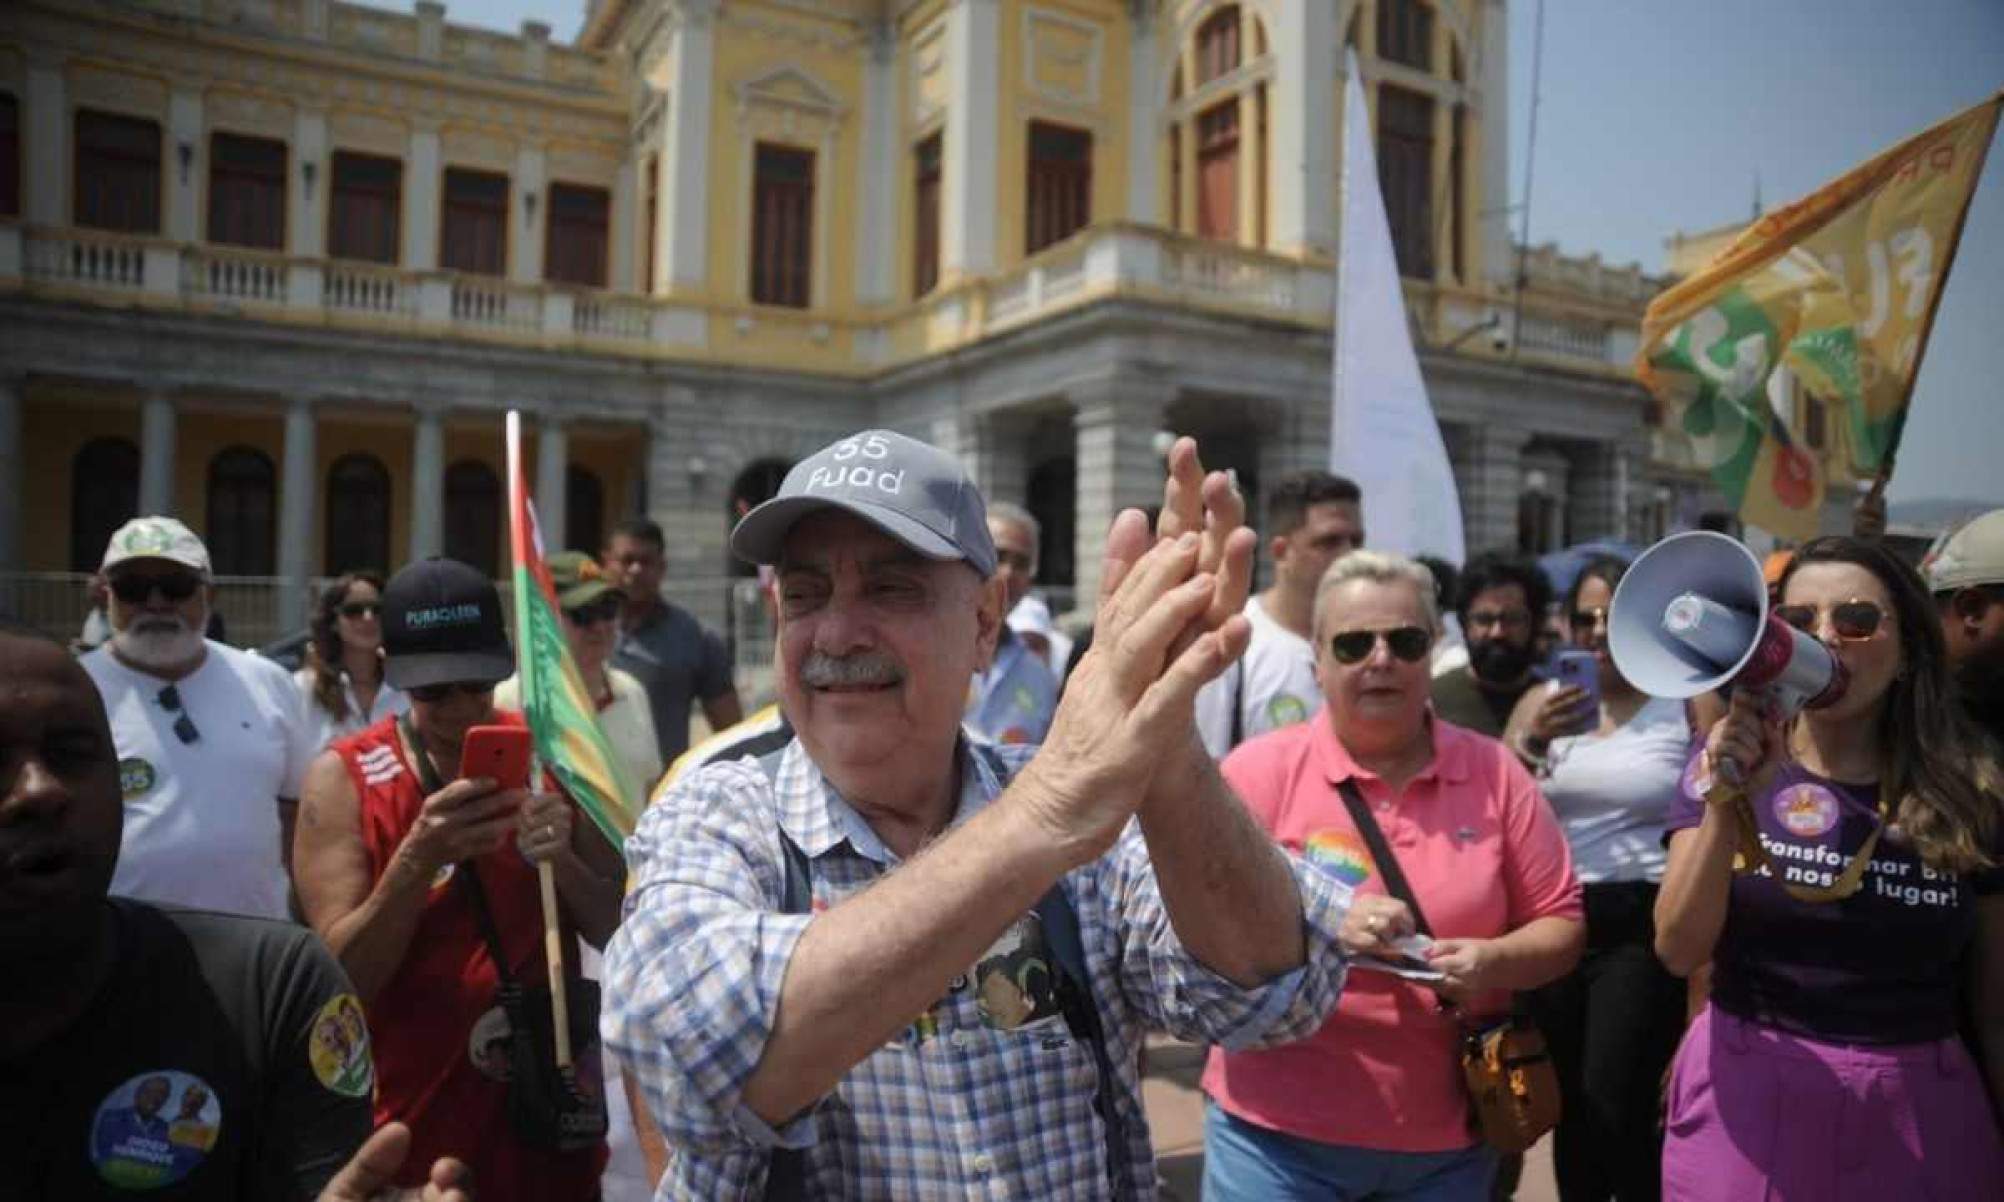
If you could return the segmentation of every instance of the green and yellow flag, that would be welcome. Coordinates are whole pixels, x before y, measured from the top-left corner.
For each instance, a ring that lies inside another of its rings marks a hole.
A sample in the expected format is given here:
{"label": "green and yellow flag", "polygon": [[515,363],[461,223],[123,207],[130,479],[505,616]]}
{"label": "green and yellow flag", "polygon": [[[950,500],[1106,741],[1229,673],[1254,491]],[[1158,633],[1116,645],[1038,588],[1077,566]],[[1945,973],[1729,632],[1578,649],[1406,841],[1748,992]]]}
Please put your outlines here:
{"label": "green and yellow flag", "polygon": [[509,411],[506,419],[518,680],[522,707],[540,760],[616,849],[633,829],[639,795],[598,722],[597,710],[572,656],[561,623],[555,589],[545,561],[541,537],[524,478],[519,412]]}
{"label": "green and yellow flag", "polygon": [[[1665,407],[1666,427],[1687,436],[1698,464],[1709,469],[1744,521],[1789,538],[1815,535],[1826,483],[1889,474],[1914,380],[2004,97],[2001,93],[1884,152],[1815,192],[1754,222],[1708,265],[1655,298],[1645,314],[1635,368],[1641,381]],[[1824,447],[1808,448],[1794,425],[1798,402],[1823,409]]]}

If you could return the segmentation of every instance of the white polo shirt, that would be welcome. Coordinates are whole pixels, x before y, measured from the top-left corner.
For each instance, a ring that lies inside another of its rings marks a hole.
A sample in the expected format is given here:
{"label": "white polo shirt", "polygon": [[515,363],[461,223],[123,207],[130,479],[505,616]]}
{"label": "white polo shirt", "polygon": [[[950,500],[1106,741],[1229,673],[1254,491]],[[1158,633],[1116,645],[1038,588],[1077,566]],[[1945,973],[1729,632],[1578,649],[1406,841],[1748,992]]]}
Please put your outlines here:
{"label": "white polo shirt", "polygon": [[[1274,621],[1254,594],[1242,610],[1252,626],[1250,642],[1244,655],[1221,675],[1200,690],[1195,701],[1195,719],[1201,739],[1212,756],[1220,759],[1238,744],[1257,735],[1305,720],[1324,704],[1314,673],[1315,653],[1310,642]],[[1232,739],[1232,710],[1239,709],[1238,740]]]}
{"label": "white polo shirt", "polygon": [[109,892],[142,900],[286,920],[288,884],[280,854],[281,828],[277,798],[298,798],[305,769],[314,754],[300,690],[280,665],[210,640],[202,666],[174,684],[184,713],[200,736],[186,743],[173,731],[179,715],[160,704],[159,695],[169,682],[123,665],[104,646],[79,659],[103,698],[117,752],[124,805],[123,842]]}

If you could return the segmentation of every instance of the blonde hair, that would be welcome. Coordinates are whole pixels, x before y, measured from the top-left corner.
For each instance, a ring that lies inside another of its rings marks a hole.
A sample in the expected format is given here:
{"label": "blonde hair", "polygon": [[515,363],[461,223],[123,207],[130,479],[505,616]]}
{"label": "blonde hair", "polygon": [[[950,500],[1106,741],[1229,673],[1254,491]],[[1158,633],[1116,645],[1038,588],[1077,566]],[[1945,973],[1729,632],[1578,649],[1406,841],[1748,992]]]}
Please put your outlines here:
{"label": "blonde hair", "polygon": [[1313,608],[1313,634],[1320,641],[1323,604],[1327,595],[1342,585],[1356,581],[1390,584],[1405,583],[1412,587],[1423,612],[1429,634],[1438,634],[1440,621],[1434,576],[1425,566],[1406,556],[1382,551],[1354,550],[1335,560],[1324,573],[1317,585]]}

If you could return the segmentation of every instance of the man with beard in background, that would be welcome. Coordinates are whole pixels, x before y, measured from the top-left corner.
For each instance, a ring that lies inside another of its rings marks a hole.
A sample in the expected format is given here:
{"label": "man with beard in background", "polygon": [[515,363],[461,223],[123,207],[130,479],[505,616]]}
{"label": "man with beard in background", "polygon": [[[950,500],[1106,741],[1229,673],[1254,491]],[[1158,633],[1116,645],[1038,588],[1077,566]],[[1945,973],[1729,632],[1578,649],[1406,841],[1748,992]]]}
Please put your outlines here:
{"label": "man with beard in background", "polygon": [[2004,748],[2004,509],[1996,509],[1977,517],[1951,534],[1930,556],[1922,568],[1937,603],[1961,701],[1967,713]]}
{"label": "man with beard in background", "polygon": [[1550,586],[1541,569],[1528,560],[1489,551],[1472,559],[1461,573],[1456,610],[1467,648],[1468,663],[1433,679],[1433,711],[1445,721],[1499,738],[1517,699],[1532,685],[1537,630],[1550,601]]}
{"label": "man with beard in background", "polygon": [[130,520],[111,537],[102,565],[112,637],[80,660],[102,697],[116,747],[124,820],[122,848],[110,887],[113,895],[276,919],[288,918],[288,867],[293,817],[303,773],[312,756],[300,691],[279,665],[204,637],[214,591],[206,547],[186,526],[171,517],[151,516]]}

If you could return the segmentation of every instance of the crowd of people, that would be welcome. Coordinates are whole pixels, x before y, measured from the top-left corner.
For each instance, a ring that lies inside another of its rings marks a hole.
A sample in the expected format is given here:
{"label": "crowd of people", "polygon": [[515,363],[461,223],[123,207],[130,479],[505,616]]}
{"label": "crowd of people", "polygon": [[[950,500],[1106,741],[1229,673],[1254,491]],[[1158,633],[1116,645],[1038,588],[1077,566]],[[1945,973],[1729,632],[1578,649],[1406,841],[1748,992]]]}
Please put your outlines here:
{"label": "crowd of people", "polygon": [[[1752,689],[1680,702],[1647,696],[1609,653],[1609,618],[1626,563],[1594,558],[1563,582],[1511,553],[1433,565],[1371,547],[1356,485],[1319,471],[1275,482],[1257,535],[1229,475],[1204,470],[1191,439],[1172,447],[1160,510],[1123,512],[1108,532],[1090,629],[1066,634],[1035,590],[1041,530],[1026,508],[983,496],[954,457],[896,432],[865,430],[810,455],[730,535],[771,588],[778,702],[745,718],[722,641],[661,594],[668,547],[644,518],[549,561],[564,633],[638,811],[622,855],[550,780],[461,776],[469,730],[522,725],[500,595],[478,570],[443,558],[339,577],[318,597],[298,672],[207,638],[214,591],[206,547],[179,521],[147,515],[113,535],[99,571],[105,641],[79,658],[41,630],[0,620],[0,1110],[17,1136],[0,1149],[0,1193],[37,1200],[121,1196],[264,1199],[1154,1198],[1161,1186],[1140,1091],[1147,1034],[1206,1044],[1203,1192],[1209,1199],[1487,1199],[1509,1195],[1519,1143],[1486,1126],[1471,1051],[1499,1030],[1525,1037],[1503,1078],[1528,1097],[1547,1058],[1557,1102],[1554,1168],[1564,1200],[2004,1197],[2004,510],[1961,527],[1917,571],[1871,538],[1819,538],[1776,564],[1774,614],[1827,647],[1849,682],[1836,703],[1787,716]],[[561,1021],[574,1062],[553,1084],[544,1053]]]}

